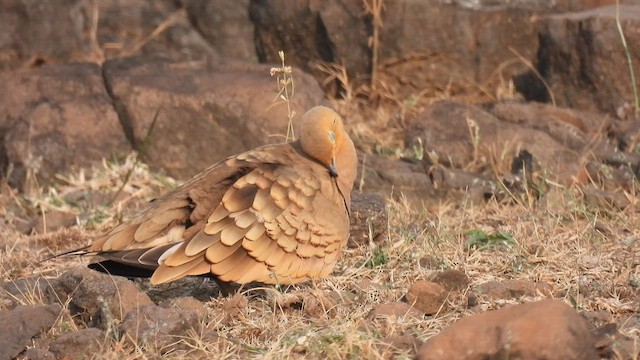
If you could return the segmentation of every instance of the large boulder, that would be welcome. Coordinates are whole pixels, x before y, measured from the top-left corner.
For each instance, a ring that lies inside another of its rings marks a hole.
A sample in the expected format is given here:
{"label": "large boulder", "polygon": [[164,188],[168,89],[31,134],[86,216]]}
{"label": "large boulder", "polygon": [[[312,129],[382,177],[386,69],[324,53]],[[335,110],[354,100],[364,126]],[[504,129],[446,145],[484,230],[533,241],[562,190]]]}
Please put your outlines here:
{"label": "large boulder", "polygon": [[598,359],[594,339],[585,320],[572,308],[558,300],[545,300],[537,302],[505,307],[499,310],[491,311],[464,318],[450,326],[437,335],[427,340],[418,351],[418,359],[459,359],[476,360],[494,358],[543,359]]}
{"label": "large boulder", "polygon": [[28,176],[35,175],[43,179],[51,179],[56,173],[76,167],[89,167],[102,159],[127,153],[131,150],[103,82],[101,70],[96,64],[67,64],[44,66],[34,71],[25,70],[7,74],[0,83],[0,134],[0,166],[4,171],[10,163],[15,167],[9,180],[14,184],[22,184]]}
{"label": "large boulder", "polygon": [[[37,66],[44,63],[60,63],[92,60],[99,63],[108,58],[146,54],[161,55],[168,58],[186,60],[199,60],[206,58],[216,61],[223,59],[254,61],[256,57],[253,45],[252,29],[249,21],[246,1],[223,5],[217,2],[185,1],[185,5],[169,0],[157,1],[135,0],[104,0],[97,2],[89,0],[65,0],[54,3],[23,0],[0,0],[0,72],[28,66]],[[208,28],[203,28],[206,16],[216,14],[215,20],[210,23]],[[240,25],[244,14],[245,21]]]}
{"label": "large boulder", "polygon": [[[287,106],[282,103],[274,105],[278,90],[274,79],[269,76],[270,66],[251,64],[229,64],[223,67],[208,67],[202,63],[180,63],[140,58],[107,61],[105,65],[105,77],[126,132],[137,148],[143,152],[144,160],[154,168],[166,170],[169,175],[181,179],[186,179],[230,155],[270,143],[284,142],[288,121]],[[323,94],[312,77],[300,71],[294,71],[295,94],[291,100],[292,111],[295,111],[294,126],[305,111],[312,107],[323,103]]]}
{"label": "large boulder", "polygon": [[[602,111],[624,117],[633,115],[629,107],[633,102],[632,82],[628,69],[626,54],[616,22],[616,5],[571,13],[557,14],[546,17],[542,22],[539,47],[536,62],[537,71],[544,77],[549,88],[545,89],[537,78],[531,74],[521,77],[516,83],[527,99],[542,101],[555,101],[558,105],[586,110]],[[632,63],[640,64],[640,54],[636,46],[640,41],[640,2],[633,5],[620,5],[620,24],[626,38]]]}

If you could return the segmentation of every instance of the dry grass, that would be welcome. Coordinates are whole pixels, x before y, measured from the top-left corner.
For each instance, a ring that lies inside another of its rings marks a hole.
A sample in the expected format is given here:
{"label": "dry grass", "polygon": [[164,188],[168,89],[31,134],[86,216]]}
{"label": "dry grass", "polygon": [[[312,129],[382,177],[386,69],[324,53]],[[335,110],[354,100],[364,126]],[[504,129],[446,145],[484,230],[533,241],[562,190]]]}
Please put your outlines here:
{"label": "dry grass", "polygon": [[[271,288],[246,290],[234,298],[212,298],[206,302],[207,316],[201,320],[205,330],[187,334],[171,348],[160,349],[154,344],[134,346],[125,339],[110,337],[104,339],[104,351],[95,357],[102,359],[154,357],[161,353],[170,358],[189,358],[195,356],[223,358],[387,358],[393,354],[401,358],[411,357],[409,348],[394,350],[384,344],[384,338],[405,333],[424,341],[464,315],[500,307],[506,303],[519,303],[549,297],[561,298],[581,311],[605,310],[616,320],[621,320],[637,311],[640,276],[637,260],[640,249],[640,218],[636,209],[618,210],[590,208],[569,189],[554,189],[539,202],[521,202],[507,205],[492,201],[482,205],[445,202],[428,207],[430,211],[412,208],[404,201],[389,201],[388,240],[374,251],[367,243],[356,249],[348,249],[333,276],[324,280],[287,289]],[[53,278],[73,266],[85,263],[85,259],[71,257],[43,263],[38,260],[54,252],[86,243],[90,237],[130,216],[139,206],[174,186],[174,182],[150,172],[144,164],[137,164],[117,201],[108,201],[135,164],[131,158],[122,164],[105,163],[89,174],[80,173],[63,176],[50,188],[40,190],[38,197],[27,199],[5,188],[3,194],[4,214],[14,208],[6,204],[22,203],[25,217],[40,210],[60,210],[77,213],[78,223],[75,227],[43,235],[20,235],[9,221],[1,232],[0,275],[5,282],[36,275]],[[434,316],[418,320],[410,317],[369,319],[367,315],[376,304],[399,301],[415,281],[428,278],[440,269],[461,269],[470,277],[472,287],[492,280],[521,279],[548,284],[552,293],[528,297],[490,301],[481,299],[477,306],[468,309],[465,294],[448,298],[448,309]],[[488,234],[507,233],[515,240],[511,244],[469,249],[466,232],[479,229]],[[33,343],[37,346],[70,331],[87,326],[65,313],[45,335]],[[106,201],[93,204],[67,201],[70,195],[79,192],[107,194]],[[35,290],[24,296],[23,303],[42,303],[42,296]],[[637,338],[640,330],[637,324],[621,330],[628,336]],[[422,268],[420,259],[431,259],[436,268]]]}

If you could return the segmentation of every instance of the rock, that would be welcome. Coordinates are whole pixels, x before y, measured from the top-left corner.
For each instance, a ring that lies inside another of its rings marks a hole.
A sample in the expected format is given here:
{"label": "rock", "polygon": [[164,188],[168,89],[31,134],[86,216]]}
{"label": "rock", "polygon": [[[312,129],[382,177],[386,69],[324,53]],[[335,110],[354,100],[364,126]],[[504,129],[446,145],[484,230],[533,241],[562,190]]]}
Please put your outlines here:
{"label": "rock", "polygon": [[106,338],[105,332],[99,329],[93,328],[87,328],[76,331],[68,332],[63,334],[52,342],[49,348],[50,351],[58,358],[80,359],[89,358],[100,352],[108,338]]}
{"label": "rock", "polygon": [[176,308],[184,310],[189,310],[194,311],[199,319],[204,319],[207,315],[207,309],[203,303],[192,297],[183,297],[179,298],[171,299],[170,300],[163,302],[159,305],[166,308]]}
{"label": "rock", "polygon": [[22,304],[27,304],[37,300],[48,303],[52,303],[56,302],[55,299],[51,299],[47,296],[48,290],[54,285],[57,280],[55,279],[49,279],[39,276],[13,280],[5,283],[0,290],[0,298],[7,298],[15,306]]}
{"label": "rock", "polygon": [[406,295],[407,301],[411,306],[423,312],[428,315],[439,313],[447,309],[446,298],[447,300],[447,290],[441,285],[436,283],[423,280],[419,280],[413,284]]}
{"label": "rock", "polygon": [[0,16],[0,33],[4,34],[0,41],[0,71],[22,67],[26,65],[36,65],[42,62],[73,61],[83,60],[83,49],[88,43],[88,37],[83,37],[83,32],[90,33],[90,21],[86,21],[81,14],[90,14],[90,2],[74,0],[65,0],[55,3],[44,3],[34,4],[27,1],[0,1],[0,6],[3,10]]}
{"label": "rock", "polygon": [[428,340],[418,350],[418,359],[469,359],[467,360],[494,358],[544,359],[598,359],[595,349],[594,339],[590,332],[587,324],[574,309],[558,300],[545,300],[537,302],[511,306],[463,318]]}
{"label": "rock", "polygon": [[0,165],[4,170],[9,162],[14,164],[15,168],[10,177],[11,183],[27,186],[34,186],[25,183],[27,176],[37,175],[39,179],[52,179],[55,174],[68,170],[73,167],[89,167],[103,159],[129,152],[130,148],[108,94],[104,86],[101,72],[98,66],[93,64],[67,64],[46,66],[34,71],[18,71],[6,75],[0,83],[0,93],[5,94],[0,99],[0,134],[4,135],[0,152]]}
{"label": "rock", "polygon": [[440,285],[444,287],[448,291],[462,291],[466,289],[469,285],[470,281],[467,275],[462,270],[452,269],[448,269],[436,273],[431,277],[431,281]]}
{"label": "rock", "polygon": [[435,256],[427,255],[427,256],[420,258],[418,262],[420,266],[421,267],[425,269],[437,269],[443,265],[443,262],[441,258]]}
{"label": "rock", "polygon": [[[435,190],[431,181],[427,174],[427,169],[422,163],[416,164],[401,160],[394,160],[367,154],[358,153],[359,161],[358,172],[355,188],[369,194],[378,194],[384,198],[390,195],[393,195],[398,198],[403,196],[413,204],[418,205],[431,201],[435,196]],[[362,186],[360,190],[359,181],[362,181]]]}
{"label": "rock", "polygon": [[[33,4],[25,0],[12,1],[3,0],[0,5],[3,11],[0,15],[0,32],[5,35],[0,39],[0,71],[50,63],[79,62],[89,59],[98,62],[104,57],[109,58],[145,54],[151,54],[183,60],[209,58],[217,60],[231,52],[218,47],[219,43],[209,44],[189,22],[194,12],[181,11],[173,1],[150,2],[142,0],[123,1],[119,0],[105,0],[97,3],[87,0],[65,0],[52,5],[48,3]],[[223,16],[216,19],[216,29],[229,27],[225,34],[239,47],[246,48],[253,42],[246,38],[246,30],[239,36],[233,36],[238,18]],[[92,29],[94,9],[98,15],[97,29]],[[217,7],[221,14],[229,14],[222,5]],[[93,43],[92,34],[96,36],[97,44]],[[227,7],[239,8],[241,4]]]}
{"label": "rock", "polygon": [[[616,24],[616,5],[602,7],[583,11],[553,15],[543,18],[540,31],[540,45],[536,62],[537,71],[545,78],[558,105],[585,110],[595,110],[615,114],[627,104],[633,104],[631,83],[627,69],[627,60]],[[620,23],[628,44],[636,44],[640,42],[640,34],[637,30],[640,25],[640,3],[631,5],[620,5]],[[546,90],[539,93],[529,93],[527,89],[540,80],[524,81],[523,87],[516,82],[518,90],[524,94],[527,99],[539,101],[550,101],[551,96]],[[631,51],[631,62],[635,64],[640,63],[640,53]]]}
{"label": "rock", "polygon": [[331,296],[332,294],[328,291],[312,291],[305,294],[302,299],[302,310],[307,317],[314,318],[334,318],[336,315],[335,307],[338,305],[338,301]]}
{"label": "rock", "polygon": [[18,359],[23,360],[56,360],[56,356],[51,352],[47,350],[35,348],[29,348],[21,354]]}
{"label": "rock", "polygon": [[618,209],[625,209],[633,204],[629,197],[624,192],[618,191],[608,191],[599,189],[592,185],[587,185],[581,189],[586,203],[595,208],[602,208],[609,209],[613,208]]}
{"label": "rock", "polygon": [[37,218],[33,227],[32,231],[37,234],[42,234],[55,231],[59,229],[68,227],[72,226],[76,224],[76,219],[77,215],[72,213],[63,212],[63,211],[52,210],[42,214]]}
{"label": "rock", "polygon": [[490,112],[501,120],[509,123],[544,132],[567,148],[580,152],[597,140],[603,141],[605,135],[604,130],[610,128],[613,122],[611,118],[599,113],[593,113],[545,104],[531,102],[531,103],[502,102],[494,105]]}
{"label": "rock", "polygon": [[147,295],[139,290],[134,283],[125,278],[103,274],[84,268],[75,268],[62,274],[50,291],[50,297],[56,297],[63,302],[70,298],[69,309],[73,315],[77,315],[91,326],[106,330],[121,320],[129,312],[137,309],[141,306],[154,305]]}
{"label": "rock", "polygon": [[189,18],[199,34],[203,36],[214,52],[210,56],[213,60],[222,61],[237,60],[254,63],[258,60],[254,43],[254,27],[249,18],[249,0],[242,0],[225,3],[197,0],[181,0],[182,4],[186,8]]}
{"label": "rock", "polygon": [[376,299],[378,296],[384,292],[385,288],[382,284],[376,282],[370,281],[372,280],[366,278],[362,278],[355,283],[352,291],[358,296],[360,297]]}
{"label": "rock", "polygon": [[30,344],[32,338],[49,329],[56,321],[62,310],[59,305],[22,305],[10,310],[6,310],[0,312],[0,344],[0,359],[11,359],[15,357],[24,350],[26,346]]}
{"label": "rock", "polygon": [[169,350],[168,346],[174,343],[181,337],[187,336],[189,331],[194,331],[198,332],[200,328],[200,322],[195,311],[175,308],[165,308],[153,305],[147,305],[130,311],[124,318],[120,328],[124,335],[139,345],[148,344],[159,347],[160,351]]}
{"label": "rock", "polygon": [[[355,1],[297,1],[294,5],[285,0],[271,0],[269,1],[251,1],[249,8],[250,18],[255,27],[255,40],[259,61],[265,63],[279,63],[278,51],[284,50],[289,56],[288,64],[314,74],[318,80],[322,81],[329,75],[313,67],[315,63],[321,62],[342,64],[350,73],[350,78],[368,73],[371,66],[370,51],[367,43],[370,33],[361,2]],[[346,27],[351,31],[343,31]]]}
{"label": "rock", "polygon": [[[139,148],[144,146],[144,160],[154,168],[166,170],[169,175],[181,179],[186,179],[228,156],[265,144],[285,141],[278,134],[286,134],[288,121],[286,105],[272,105],[277,92],[275,80],[269,76],[269,66],[245,64],[229,64],[208,69],[204,63],[180,63],[142,58],[130,58],[105,62],[105,77],[128,135]],[[323,95],[313,78],[299,71],[294,71],[295,95],[291,100],[292,109],[296,114],[293,126],[305,111],[312,107],[323,103]]]}
{"label": "rock", "polygon": [[388,229],[388,215],[385,201],[379,194],[371,194],[354,191],[351,195],[351,219],[350,236],[348,242],[348,247],[355,247],[381,241],[384,237]]}
{"label": "rock", "polygon": [[422,319],[424,314],[420,311],[408,304],[403,302],[391,302],[393,303],[376,304],[372,310],[368,313],[367,318],[371,320],[379,318],[390,317],[400,318],[401,317],[408,317],[416,319]]}
{"label": "rock", "polygon": [[187,277],[167,283],[156,285],[152,285],[147,278],[141,278],[133,279],[137,286],[150,297],[154,303],[172,303],[175,299],[192,297],[201,302],[205,302],[216,296],[221,290],[216,283],[211,278],[195,277]]}
{"label": "rock", "polygon": [[222,309],[226,317],[233,318],[241,317],[245,313],[247,308],[249,304],[247,297],[240,293],[236,293],[236,294],[224,302]]}
{"label": "rock", "polygon": [[414,358],[418,348],[420,345],[420,341],[410,334],[405,334],[403,335],[393,335],[382,338],[376,346],[384,358],[394,358],[390,355],[410,354]]}
{"label": "rock", "polygon": [[546,284],[520,279],[510,279],[501,282],[491,281],[484,283],[474,287],[474,292],[490,301],[494,301],[498,299],[515,299],[524,296],[535,296],[539,292],[545,294],[550,294],[551,288]]}
{"label": "rock", "polygon": [[[574,151],[570,151],[564,143],[549,135],[546,130],[503,121],[478,107],[448,102],[438,102],[428,107],[413,120],[407,133],[406,140],[408,144],[415,144],[417,139],[421,139],[425,154],[431,153],[439,159],[439,163],[448,167],[463,168],[470,164],[486,162],[492,157],[492,153],[497,148],[505,148],[512,149],[512,157],[516,156],[516,150],[527,150],[537,161],[541,168],[549,171],[556,176],[564,177],[565,181],[572,182],[571,178],[578,170],[578,158]],[[470,131],[474,134],[475,140],[470,136]]]}
{"label": "rock", "polygon": [[[187,60],[218,59],[222,50],[212,47],[191,24],[189,13],[181,8],[177,1],[160,1],[150,2],[143,0],[124,1],[120,0],[107,0],[98,2],[99,22],[96,35],[99,44],[110,44],[104,47],[103,55],[106,59],[131,56],[142,54],[179,60]],[[87,43],[85,47],[89,45],[90,39],[86,39]],[[234,24],[230,21],[223,24]],[[86,0],[82,3],[92,3]]]}
{"label": "rock", "polygon": [[[537,41],[536,23],[530,19],[536,13],[521,5],[497,6],[465,6],[460,2],[393,0],[385,1],[379,19],[374,18],[361,1],[319,1],[309,0],[296,2],[295,7],[285,0],[251,1],[249,9],[255,28],[257,51],[261,62],[277,63],[279,49],[295,56],[290,60],[292,65],[314,73],[319,82],[325,80],[330,74],[316,69],[318,63],[341,64],[348,72],[350,83],[354,89],[363,83],[362,79],[372,76],[372,66],[386,84],[395,90],[405,88],[416,94],[426,87],[444,89],[453,82],[453,86],[468,86],[463,79],[471,79],[481,84],[503,63],[513,58],[512,47],[526,58],[534,58]],[[397,67],[416,60],[421,60],[409,71],[403,66],[404,77]],[[511,66],[502,69],[506,75],[525,67]],[[454,22],[456,28],[443,35],[441,29],[449,27]],[[379,27],[379,37],[373,42],[375,26]],[[377,63],[373,63],[373,51],[377,52]],[[405,99],[409,93],[403,93],[399,98]]]}

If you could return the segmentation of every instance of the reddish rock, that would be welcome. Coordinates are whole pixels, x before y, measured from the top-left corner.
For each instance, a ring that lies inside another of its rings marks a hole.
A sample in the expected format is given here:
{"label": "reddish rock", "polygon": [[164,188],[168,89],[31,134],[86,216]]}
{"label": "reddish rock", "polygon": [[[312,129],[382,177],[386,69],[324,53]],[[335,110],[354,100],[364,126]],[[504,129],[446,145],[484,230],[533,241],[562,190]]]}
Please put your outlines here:
{"label": "reddish rock", "polygon": [[604,142],[605,132],[614,122],[611,118],[599,113],[592,113],[535,102],[527,103],[504,102],[495,104],[490,111],[502,121],[545,132],[557,141],[570,149],[581,152],[588,146],[592,146],[593,142],[599,140]]}
{"label": "reddish rock", "polygon": [[382,338],[376,345],[381,355],[385,358],[391,358],[403,354],[407,354],[414,357],[420,345],[420,341],[410,334],[405,334],[403,335],[393,335]]}
{"label": "reddish rock", "polygon": [[377,194],[362,193],[358,191],[354,191],[351,195],[351,225],[348,246],[355,247],[362,245],[368,246],[370,243],[379,242],[384,237],[388,230],[388,215],[385,201],[383,197]]}
{"label": "reddish rock", "polygon": [[[377,73],[397,73],[392,66],[415,59],[417,54],[426,59],[419,67],[400,75],[398,89],[408,88],[416,94],[426,87],[443,89],[452,84],[464,86],[467,78],[481,83],[503,63],[513,58],[511,47],[527,58],[534,58],[537,41],[536,24],[531,19],[535,13],[529,6],[465,6],[461,3],[449,3],[438,1],[389,0],[384,2],[381,15],[381,25],[374,25],[376,20],[365,9],[361,1],[316,1],[312,0],[298,1],[294,5],[285,0],[251,1],[250,10],[251,18],[255,25],[257,49],[261,62],[278,63],[277,52],[283,49],[292,57],[291,64],[310,72],[314,71],[319,80],[324,80],[329,74],[313,69],[318,62],[341,64],[349,71],[351,85],[357,87],[372,74],[371,68],[378,65]],[[380,26],[377,47],[378,64],[372,64],[372,39],[374,26]],[[503,69],[507,76],[510,72],[524,67],[511,66]],[[393,76],[389,76],[383,80],[387,86]],[[442,32],[443,27],[449,29],[446,34]],[[453,23],[457,24],[453,29],[449,26]]]}
{"label": "reddish rock", "polygon": [[160,304],[160,306],[167,308],[176,308],[184,310],[190,310],[196,313],[198,318],[203,319],[206,317],[207,309],[203,303],[192,297],[182,297],[180,298],[171,299]]}
{"label": "reddish rock", "polygon": [[[223,46],[220,42],[209,44],[191,24],[190,19],[199,9],[192,11],[179,11],[179,5],[172,1],[118,0],[104,0],[97,3],[89,0],[63,0],[54,4],[46,2],[34,4],[26,0],[2,0],[0,4],[0,33],[5,34],[0,40],[0,71],[50,63],[76,62],[89,60],[100,61],[103,57],[127,56],[143,54],[151,54],[177,59],[202,59],[206,57],[217,60],[227,57],[236,48],[247,48],[253,44],[252,39],[246,36],[247,30],[238,33],[238,18],[226,16],[232,12],[219,5],[208,6],[217,10],[220,15],[216,19],[214,29],[230,28],[224,33],[235,46]],[[98,16],[97,28],[92,30],[94,9]],[[230,9],[244,6],[245,14],[247,4],[226,5]],[[256,57],[248,54],[243,60],[250,60]],[[92,34],[96,35],[97,47],[92,40]]]}
{"label": "reddish rock", "polygon": [[11,359],[15,357],[20,353],[31,343],[31,339],[41,333],[48,330],[56,321],[62,310],[59,305],[22,305],[10,310],[0,311],[0,345],[0,359]]}
{"label": "reddish rock", "polygon": [[228,317],[232,318],[241,316],[245,313],[249,303],[247,297],[239,293],[237,293],[226,301],[223,305],[222,309],[223,309],[224,314]]}
{"label": "reddish rock", "polygon": [[581,189],[584,196],[585,203],[595,208],[618,209],[625,209],[633,204],[630,198],[625,193],[618,191],[608,191],[599,189],[592,185],[588,185]]}
{"label": "reddish rock", "polygon": [[369,154],[359,153],[358,155],[359,161],[358,172],[355,188],[360,190],[360,186],[358,182],[362,178],[362,184],[361,188],[362,192],[380,194],[383,198],[392,194],[396,196],[401,196],[412,203],[421,204],[422,201],[428,201],[434,198],[435,190],[431,181],[427,173],[427,169],[424,164],[389,159]]}
{"label": "reddish rock", "polygon": [[32,230],[34,232],[37,234],[42,234],[55,231],[59,229],[68,227],[72,226],[76,224],[76,214],[53,210],[40,215],[36,220]]}
{"label": "reddish rock", "polygon": [[90,358],[102,350],[104,345],[108,340],[105,335],[104,331],[94,328],[87,328],[76,331],[65,333],[53,341],[48,349],[58,358],[62,359],[66,358],[71,359],[79,359]]}
{"label": "reddish rock", "polygon": [[175,343],[179,338],[188,336],[188,331],[194,331],[198,332],[200,328],[200,322],[195,311],[175,308],[165,308],[153,305],[142,306],[129,312],[124,318],[120,328],[124,335],[139,345],[148,344],[151,346],[157,346],[161,352],[171,350],[168,346]]}
{"label": "reddish rock", "polygon": [[[272,105],[277,93],[275,80],[269,76],[269,66],[245,64],[228,64],[222,67],[209,68],[203,63],[179,63],[139,58],[109,61],[105,65],[105,76],[128,135],[139,148],[146,141],[147,145],[144,150],[144,160],[153,167],[166,171],[169,175],[182,179],[186,179],[230,155],[270,143],[283,142],[288,124],[286,104]],[[297,114],[294,120],[294,128],[303,113],[310,108],[323,103],[323,94],[313,78],[299,71],[294,71],[295,95],[291,100],[293,110]]]}
{"label": "reddish rock", "polygon": [[62,274],[52,288],[47,289],[50,298],[56,298],[63,302],[70,298],[69,308],[73,315],[77,314],[88,324],[103,329],[107,329],[116,321],[120,321],[128,312],[133,311],[142,306],[154,304],[145,293],[140,291],[133,282],[121,277],[103,274],[84,268],[75,268]]}
{"label": "reddish rock", "polygon": [[427,255],[427,256],[420,258],[418,262],[420,266],[421,267],[427,269],[436,269],[442,265],[443,263],[441,259],[435,256]]}
{"label": "reddish rock", "polygon": [[[549,85],[558,105],[586,110],[595,110],[615,114],[625,107],[625,103],[633,104],[630,76],[627,70],[627,59],[616,23],[616,6],[612,5],[578,12],[557,14],[543,18],[540,36],[540,46],[536,63],[537,71],[542,74]],[[640,53],[633,50],[633,44],[640,44],[640,4],[620,5],[621,26],[630,47],[631,62],[635,64],[640,63]],[[522,89],[528,99],[550,101],[550,96],[545,90],[538,94],[528,94],[527,89],[532,85],[528,82]]]}
{"label": "reddish rock", "polygon": [[482,297],[486,298],[491,301],[499,299],[515,299],[524,296],[535,296],[539,291],[543,294],[550,294],[551,288],[546,284],[520,279],[510,279],[500,282],[494,281],[490,281],[479,285],[474,288],[475,292]]}
{"label": "reddish rock", "polygon": [[17,359],[24,360],[56,360],[56,356],[51,352],[47,350],[35,348],[29,348],[20,355]]}
{"label": "reddish rock", "polygon": [[29,303],[33,301],[33,299],[41,299],[48,303],[56,303],[55,299],[49,299],[46,295],[51,287],[56,283],[57,279],[49,279],[39,276],[25,278],[12,280],[5,282],[0,290],[0,297],[8,300],[14,307],[20,304]]}
{"label": "reddish rock", "polygon": [[434,274],[431,279],[433,282],[441,285],[448,291],[460,291],[464,290],[469,286],[470,282],[469,278],[463,271],[456,269],[450,269],[441,271]]}
{"label": "reddish rock", "polygon": [[[104,55],[107,59],[117,57],[123,57],[143,54],[179,60],[201,60],[206,58],[217,59],[224,50],[215,48],[204,39],[198,30],[193,27],[186,11],[182,10],[178,1],[114,0],[103,0],[98,3],[99,21],[96,35],[98,41],[104,48]],[[87,4],[92,11],[92,5],[90,1],[84,0],[80,3]],[[87,36],[84,46],[89,47],[90,40]],[[230,18],[225,24],[233,23]]]}
{"label": "reddish rock", "polygon": [[285,0],[270,0],[268,1],[251,1],[249,8],[250,17],[255,27],[256,48],[260,62],[271,63],[279,63],[278,51],[283,50],[289,55],[289,64],[315,74],[317,79],[321,81],[330,75],[314,69],[314,64],[321,62],[342,64],[354,76],[368,74],[371,66],[370,50],[367,43],[370,33],[361,1],[315,1],[309,0],[292,2]]}
{"label": "reddish rock", "polygon": [[258,62],[254,40],[254,26],[249,17],[249,0],[238,0],[230,2],[224,2],[193,0],[181,0],[182,5],[186,8],[189,18],[199,34],[205,38],[213,52],[208,56],[215,61],[222,61],[239,60],[247,62]]}
{"label": "reddish rock", "polygon": [[394,317],[398,318],[403,317],[409,317],[417,319],[423,318],[424,314],[408,304],[403,302],[395,302],[389,303],[379,304],[375,305],[373,309],[368,313],[367,318],[370,319],[374,319],[384,317]]}
{"label": "reddish rock", "polygon": [[544,300],[537,302],[512,306],[463,318],[428,340],[419,348],[418,359],[457,359],[478,360],[490,358],[552,359],[598,359],[595,348],[594,339],[589,330],[588,325],[575,310],[558,300]]}
{"label": "reddish rock", "polygon": [[406,295],[408,304],[428,315],[433,315],[447,309],[446,301],[448,292],[442,285],[432,282],[421,280],[413,284]]}
{"label": "reddish rock", "polygon": [[[507,148],[513,151],[512,156],[516,156],[516,150],[526,150],[533,155],[541,167],[555,175],[564,177],[567,181],[571,181],[571,177],[577,172],[578,164],[578,158],[575,151],[568,148],[566,143],[559,141],[544,130],[526,126],[525,124],[515,124],[503,121],[478,107],[448,102],[439,102],[430,106],[413,120],[406,139],[408,144],[416,144],[418,139],[421,139],[425,154],[430,153],[437,155],[441,164],[453,167],[462,168],[475,161],[484,161],[491,158],[496,148]],[[475,150],[473,140],[469,132],[475,133],[477,129],[478,140],[477,153]]]}
{"label": "reddish rock", "polygon": [[6,168],[6,162],[14,164],[15,168],[10,179],[14,184],[22,184],[30,172],[40,178],[50,179],[56,174],[74,167],[89,167],[100,162],[104,158],[109,158],[116,154],[125,154],[131,150],[105,87],[99,67],[93,64],[69,64],[45,66],[35,71],[19,71],[6,75],[0,83],[0,93],[4,94],[0,99],[0,134],[4,135],[1,153],[5,153],[5,160],[0,155],[1,168]]}

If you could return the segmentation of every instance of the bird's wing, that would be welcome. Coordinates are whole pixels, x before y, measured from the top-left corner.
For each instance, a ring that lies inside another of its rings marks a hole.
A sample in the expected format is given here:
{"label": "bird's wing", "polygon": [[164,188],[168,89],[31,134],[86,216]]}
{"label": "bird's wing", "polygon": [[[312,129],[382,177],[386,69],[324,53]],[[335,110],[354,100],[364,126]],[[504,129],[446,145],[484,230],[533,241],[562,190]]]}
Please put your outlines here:
{"label": "bird's wing", "polygon": [[349,220],[344,198],[326,168],[292,151],[256,151],[240,154],[234,161],[260,164],[240,177],[228,188],[199,231],[182,243],[167,250],[160,257],[161,266],[157,269],[151,279],[152,283],[162,283],[186,276],[211,272],[221,280],[246,283],[255,281],[265,283],[298,283],[309,279],[327,276],[332,270],[347,240],[349,228]]}

